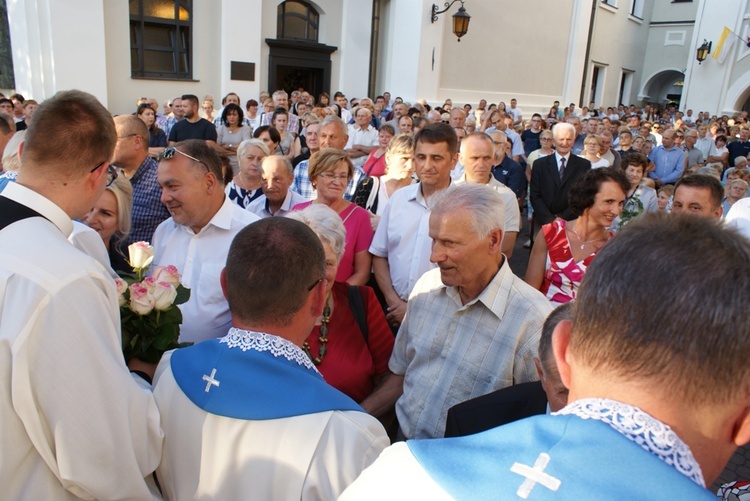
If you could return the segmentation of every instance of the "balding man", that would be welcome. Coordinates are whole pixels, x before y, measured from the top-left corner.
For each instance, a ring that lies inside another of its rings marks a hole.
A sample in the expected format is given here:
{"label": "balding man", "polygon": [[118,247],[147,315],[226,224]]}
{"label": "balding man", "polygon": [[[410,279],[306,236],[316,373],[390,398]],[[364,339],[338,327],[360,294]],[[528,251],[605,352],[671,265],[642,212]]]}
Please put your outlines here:
{"label": "balding man", "polygon": [[456,128],[464,128],[466,123],[467,115],[463,109],[459,108],[453,108],[450,112],[450,123],[451,127]]}
{"label": "balding man", "polygon": [[[517,235],[520,230],[521,224],[519,206],[514,192],[495,178],[492,173],[495,153],[492,137],[482,132],[475,132],[466,137],[461,144],[460,149],[459,160],[465,169],[463,174],[456,182],[457,186],[466,182],[486,185],[498,192],[501,197],[504,208],[505,223],[501,251],[509,260],[512,255]],[[497,130],[494,134],[503,134]]]}
{"label": "balding man", "polygon": [[354,119],[355,123],[348,126],[348,141],[345,147],[345,152],[355,166],[362,167],[371,151],[378,146],[378,130],[370,124],[372,116],[371,110],[364,106],[360,106],[354,109]]}
{"label": "balding man", "polygon": [[[335,148],[343,151],[349,139],[348,130],[347,126],[343,120],[336,116],[327,116],[320,124],[318,131],[318,139],[319,149],[328,148]],[[292,189],[301,195],[307,200],[313,200],[317,198],[317,193],[310,182],[308,169],[309,165],[309,159],[299,163],[295,169],[295,177]],[[354,166],[354,176],[349,179],[344,197],[346,200],[351,201],[359,181],[365,177],[365,173],[360,166]]]}
{"label": "balding man", "polygon": [[133,187],[133,203],[131,219],[131,230],[123,243],[123,248],[127,248],[130,243],[141,241],[152,242],[154,232],[159,225],[170,216],[168,211],[161,201],[162,190],[157,181],[157,173],[158,163],[148,154],[149,138],[149,132],[142,120],[132,115],[122,115],[114,118],[117,135],[117,141],[112,159],[112,164],[120,168],[124,176],[129,179]]}
{"label": "balding man", "polygon": [[675,145],[675,139],[676,131],[673,129],[667,129],[662,135],[662,144],[651,151],[649,158],[655,165],[655,169],[647,175],[654,180],[657,188],[665,184],[673,184],[681,177],[685,167],[685,152]]}
{"label": "balding man", "polygon": [[305,198],[290,189],[295,177],[291,164],[287,158],[279,155],[272,155],[264,158],[260,168],[263,183],[262,188],[264,194],[250,203],[246,209],[262,218],[284,216],[297,204],[305,202]]}

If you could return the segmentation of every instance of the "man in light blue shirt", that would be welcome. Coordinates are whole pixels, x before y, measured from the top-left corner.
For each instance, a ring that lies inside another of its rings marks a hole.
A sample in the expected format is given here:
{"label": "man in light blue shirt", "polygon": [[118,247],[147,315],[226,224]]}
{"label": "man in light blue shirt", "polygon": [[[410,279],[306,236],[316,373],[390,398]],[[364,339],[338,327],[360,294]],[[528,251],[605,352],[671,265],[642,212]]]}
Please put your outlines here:
{"label": "man in light blue shirt", "polygon": [[675,130],[669,129],[662,134],[662,145],[652,150],[649,159],[655,163],[655,170],[649,173],[649,177],[655,181],[657,188],[665,184],[674,184],[681,176],[685,166],[685,152],[675,146]]}

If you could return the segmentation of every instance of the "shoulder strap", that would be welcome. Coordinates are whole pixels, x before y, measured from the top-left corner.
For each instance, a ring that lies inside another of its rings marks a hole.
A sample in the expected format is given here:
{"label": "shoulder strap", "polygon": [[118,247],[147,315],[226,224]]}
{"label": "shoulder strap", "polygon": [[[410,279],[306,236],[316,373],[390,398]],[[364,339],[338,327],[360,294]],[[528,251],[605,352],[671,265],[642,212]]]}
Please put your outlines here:
{"label": "shoulder strap", "polygon": [[32,217],[45,217],[28,207],[6,197],[0,197],[0,231],[14,223]]}
{"label": "shoulder strap", "polygon": [[366,344],[368,339],[367,313],[365,309],[365,306],[360,287],[355,285],[350,285],[348,288],[348,297],[351,310],[359,327]]}
{"label": "shoulder strap", "polygon": [[379,188],[381,180],[377,177],[375,177],[370,179],[374,180],[373,181],[370,193],[368,199],[366,203],[365,209],[373,213],[377,211],[378,200]]}

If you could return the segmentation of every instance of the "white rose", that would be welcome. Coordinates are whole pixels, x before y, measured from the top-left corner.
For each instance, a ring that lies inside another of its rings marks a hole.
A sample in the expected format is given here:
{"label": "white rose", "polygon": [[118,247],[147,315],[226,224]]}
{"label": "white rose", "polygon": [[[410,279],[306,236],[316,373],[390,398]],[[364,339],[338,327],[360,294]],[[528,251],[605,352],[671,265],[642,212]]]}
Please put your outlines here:
{"label": "white rose", "polygon": [[128,288],[128,283],[123,280],[119,278],[116,278],[115,281],[118,297],[119,307],[125,306],[126,300],[124,295]]}
{"label": "white rose", "polygon": [[176,287],[180,284],[180,275],[178,269],[172,265],[166,266],[158,266],[153,270],[152,277],[158,282],[165,282],[170,284]]}
{"label": "white rose", "polygon": [[137,314],[143,316],[149,314],[154,308],[154,296],[150,293],[146,287],[139,283],[134,283],[129,287],[130,291],[130,309]]}
{"label": "white rose", "polygon": [[136,270],[142,270],[147,268],[153,260],[154,256],[154,248],[147,242],[136,242],[128,246],[129,258],[129,264]]}
{"label": "white rose", "polygon": [[176,289],[172,284],[165,282],[157,282],[153,291],[154,303],[154,308],[163,311],[168,310],[172,305],[177,295]]}

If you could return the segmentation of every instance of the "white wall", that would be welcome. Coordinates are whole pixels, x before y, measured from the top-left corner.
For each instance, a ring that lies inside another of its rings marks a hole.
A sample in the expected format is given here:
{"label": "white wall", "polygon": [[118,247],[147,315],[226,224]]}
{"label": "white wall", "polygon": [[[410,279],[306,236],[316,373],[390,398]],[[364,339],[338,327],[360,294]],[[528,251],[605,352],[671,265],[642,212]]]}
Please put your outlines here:
{"label": "white wall", "polygon": [[[708,111],[713,114],[732,113],[735,109],[726,109],[726,102],[728,91],[732,84],[732,70],[737,61],[738,50],[743,44],[737,39],[724,63],[720,63],[712,57],[722,30],[726,26],[736,33],[743,34],[743,25],[748,24],[744,19],[747,8],[748,0],[722,0],[720,9],[717,9],[714,1],[706,0],[699,0],[697,21],[692,38],[680,110],[688,109]],[[697,49],[705,39],[713,42],[712,54],[700,65],[695,57]],[[734,80],[739,79],[735,75]]]}
{"label": "white wall", "polygon": [[7,4],[16,86],[16,91],[29,98],[41,101],[53,95],[58,91],[76,88],[92,93],[106,106],[108,101],[105,47],[103,2],[99,0],[69,0],[65,1],[25,0],[8,0]]}

